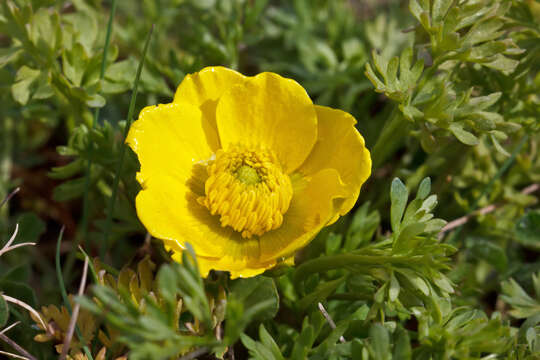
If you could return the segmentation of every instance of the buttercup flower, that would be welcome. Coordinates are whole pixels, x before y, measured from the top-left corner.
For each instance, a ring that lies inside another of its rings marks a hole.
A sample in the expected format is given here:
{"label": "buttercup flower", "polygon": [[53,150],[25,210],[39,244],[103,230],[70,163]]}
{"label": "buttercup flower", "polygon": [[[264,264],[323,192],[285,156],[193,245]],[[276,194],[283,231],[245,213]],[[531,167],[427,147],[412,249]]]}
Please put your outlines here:
{"label": "buttercup flower", "polygon": [[179,260],[187,241],[194,247],[202,275],[206,276],[211,269],[229,271],[232,277],[247,277],[256,275],[291,257],[295,251],[308,244],[322,228],[334,222],[352,208],[359,194],[360,188],[371,172],[371,159],[362,137],[354,127],[355,119],[345,112],[313,104],[306,92],[297,82],[266,71],[251,78],[224,67],[209,67],[185,78],[177,89],[173,102],[144,108],[130,130],[126,141],[137,155],[141,166],[136,178],[143,188],[135,198],[138,216],[151,235],[164,241],[166,248],[173,251],[173,259]]}

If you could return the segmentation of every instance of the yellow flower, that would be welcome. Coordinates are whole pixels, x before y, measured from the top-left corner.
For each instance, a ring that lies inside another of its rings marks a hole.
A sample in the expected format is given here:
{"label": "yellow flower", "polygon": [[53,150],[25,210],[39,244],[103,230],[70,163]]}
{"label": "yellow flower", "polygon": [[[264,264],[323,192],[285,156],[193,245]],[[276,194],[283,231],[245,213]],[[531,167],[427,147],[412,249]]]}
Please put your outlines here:
{"label": "yellow flower", "polygon": [[266,71],[251,78],[224,67],[209,67],[185,78],[177,89],[173,102],[144,108],[130,130],[126,141],[137,155],[141,165],[137,178],[142,188],[135,200],[139,218],[153,236],[163,240],[166,248],[173,251],[173,259],[179,260],[187,241],[194,247],[202,276],[206,276],[211,269],[229,271],[232,277],[247,277],[256,275],[291,257],[295,251],[308,244],[322,228],[334,222],[353,207],[363,183],[370,176],[371,160],[362,137],[354,127],[355,119],[345,112],[313,104],[306,92],[297,82]]}

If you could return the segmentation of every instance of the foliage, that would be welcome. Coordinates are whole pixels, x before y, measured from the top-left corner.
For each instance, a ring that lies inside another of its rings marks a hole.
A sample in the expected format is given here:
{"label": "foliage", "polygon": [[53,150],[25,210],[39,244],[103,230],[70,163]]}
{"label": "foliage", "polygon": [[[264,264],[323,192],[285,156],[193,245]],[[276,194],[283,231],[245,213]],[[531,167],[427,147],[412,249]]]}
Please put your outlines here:
{"label": "foliage", "polygon": [[[0,2],[0,201],[18,186],[21,190],[0,206],[0,332],[37,359],[56,359],[62,351],[75,308],[80,307],[68,353],[70,359],[171,359],[181,357],[255,359],[536,359],[540,350],[540,211],[537,204],[540,179],[540,4],[534,0],[420,0],[379,2],[371,0],[235,0],[89,1],[9,0]],[[343,109],[354,115],[373,157],[372,178],[362,188],[358,204],[351,213],[323,231],[295,257],[295,267],[282,265],[255,278],[232,280],[224,273],[211,273],[209,279],[201,279],[193,253],[185,251],[182,264],[172,262],[159,241],[154,241],[139,222],[135,209],[137,159],[124,145],[124,135],[132,120],[128,115],[135,82],[139,90],[133,114],[147,105],[168,101],[185,75],[208,65],[226,65],[249,75],[270,70],[298,80],[316,103]],[[76,295],[86,253],[96,257],[90,264],[91,284],[83,296]],[[0,354],[23,354],[0,338]],[[147,53],[142,43],[153,24],[154,28]],[[54,252],[60,226],[65,226],[64,240]],[[109,17],[112,37],[104,54]],[[144,69],[136,82],[136,70],[145,58]],[[64,267],[55,272],[54,260]]]}

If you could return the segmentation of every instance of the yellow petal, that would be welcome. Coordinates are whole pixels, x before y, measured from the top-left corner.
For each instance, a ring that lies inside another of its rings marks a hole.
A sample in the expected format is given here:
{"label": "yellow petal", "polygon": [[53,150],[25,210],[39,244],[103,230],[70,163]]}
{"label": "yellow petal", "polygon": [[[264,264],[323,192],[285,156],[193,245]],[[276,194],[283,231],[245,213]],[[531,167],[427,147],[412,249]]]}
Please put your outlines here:
{"label": "yellow petal", "polygon": [[213,154],[206,141],[206,136],[202,128],[200,110],[186,103],[178,104],[173,103],[144,108],[138,119],[131,127],[126,141],[136,153],[142,168],[136,176],[143,188],[136,197],[136,206],[139,219],[154,237],[183,245],[187,241],[191,242],[198,253],[213,256],[220,256],[225,250],[226,243],[221,239],[235,232],[231,229],[225,229],[220,226],[218,220],[211,216],[207,210],[196,201],[198,197],[204,195],[204,186],[207,176],[205,164]]}
{"label": "yellow petal", "polygon": [[209,100],[217,101],[224,92],[234,85],[243,82],[247,77],[233,70],[219,66],[214,67],[207,67],[196,73],[192,74],[186,75],[184,79],[179,86],[175,94],[173,102],[187,102],[198,107]]}
{"label": "yellow petal", "polygon": [[[230,263],[222,259],[197,256],[197,261],[200,273],[202,277],[206,278],[211,270],[226,271],[230,272],[231,280],[239,277],[244,278],[255,276],[262,273],[275,265],[275,262],[271,262],[264,265],[261,264],[252,266],[235,263]],[[170,247],[166,249],[172,251],[172,259],[181,263],[182,257],[182,251],[180,251]]]}
{"label": "yellow petal", "polygon": [[260,241],[261,262],[269,261],[273,259],[281,260],[307,244],[326,225],[335,213],[334,202],[348,195],[348,189],[340,180],[338,172],[334,169],[327,168],[309,177],[297,177],[292,179],[293,183],[294,193],[289,209],[285,215],[281,227],[261,236]]}
{"label": "yellow petal", "polygon": [[[204,166],[194,166],[191,178],[183,181],[177,178],[165,175],[156,176],[147,181],[144,189],[140,191],[136,198],[136,205],[138,217],[152,235],[157,238],[162,239],[167,246],[180,250],[184,248],[186,241],[190,243],[198,256],[221,257],[233,249],[240,252],[236,244],[242,243],[241,235],[229,227],[221,227],[218,217],[212,216],[206,208],[198,203],[197,198],[204,193],[204,185],[207,175]],[[258,257],[258,253],[252,256]]]}
{"label": "yellow petal", "polygon": [[145,107],[141,112],[138,120],[133,123],[129,131],[126,141],[138,157],[141,166],[140,173],[136,176],[144,189],[147,179],[165,174],[180,181],[184,181],[190,177],[193,164],[210,158],[212,154],[201,124],[201,113],[199,109],[187,104],[172,104]]}
{"label": "yellow petal", "polygon": [[348,194],[329,223],[336,221],[339,216],[347,213],[354,205],[358,197],[361,186],[371,174],[371,158],[362,136],[355,128],[356,121],[352,115],[343,111],[321,106],[315,106],[318,118],[318,139],[312,151],[304,163],[298,170],[302,174],[309,175],[326,168],[333,168],[337,170],[342,181],[347,186]]}
{"label": "yellow petal", "polygon": [[[166,248],[173,251],[173,259],[179,260],[186,242],[190,242],[194,248],[199,264],[201,275],[206,276],[211,269],[231,272],[231,277],[244,277],[255,276],[274,266],[277,262],[286,260],[294,252],[305,245],[324,227],[335,212],[334,206],[335,200],[347,196],[347,189],[341,182],[336,169],[326,169],[308,178],[298,177],[293,180],[294,195],[289,209],[280,228],[269,232],[260,237],[242,238],[240,234],[228,227],[224,228],[220,226],[216,216],[211,216],[207,210],[196,201],[197,193],[203,190],[204,177],[194,179],[189,183],[191,189],[182,189],[182,184],[166,177],[159,178],[159,184],[150,183],[147,189],[141,191],[137,197],[137,208],[139,217],[153,236],[164,240]],[[172,193],[163,189],[181,189]]]}
{"label": "yellow petal", "polygon": [[186,75],[184,79],[179,86],[174,97],[173,103],[188,103],[200,108],[203,113],[202,124],[210,146],[214,152],[221,147],[217,130],[215,113],[217,102],[224,92],[234,85],[243,82],[247,77],[233,70],[219,66],[215,67],[207,67],[196,73]]}
{"label": "yellow petal", "polygon": [[317,119],[313,104],[304,89],[294,80],[284,78],[274,73],[262,73],[232,87],[221,96],[216,109],[217,127],[223,148],[240,143],[252,147],[262,147],[272,150],[280,161],[285,172],[290,173],[303,163],[315,143],[317,136]]}

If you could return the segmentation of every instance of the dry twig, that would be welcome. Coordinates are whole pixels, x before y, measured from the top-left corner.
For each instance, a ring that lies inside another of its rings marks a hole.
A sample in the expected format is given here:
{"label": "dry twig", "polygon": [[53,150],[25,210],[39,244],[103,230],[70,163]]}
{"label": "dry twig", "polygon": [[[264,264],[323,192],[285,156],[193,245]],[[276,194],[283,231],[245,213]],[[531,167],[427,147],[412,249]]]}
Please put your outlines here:
{"label": "dry twig", "polygon": [[18,321],[5,328],[1,331],[0,330],[0,334],[4,334],[11,329],[20,323],[20,321]]}
{"label": "dry twig", "polygon": [[23,348],[4,334],[2,332],[0,335],[0,339],[7,343],[8,344],[27,359],[30,360],[37,360],[37,358],[36,358],[29,353]]}
{"label": "dry twig", "polygon": [[[494,211],[498,207],[502,204],[491,204],[471,213],[451,221],[442,228],[439,234],[439,237],[442,237],[444,233],[445,233],[465,224],[472,218],[478,215],[484,215]],[[523,189],[521,193],[526,195],[531,194],[535,192],[540,188],[540,184],[534,184],[530,185]]]}
{"label": "dry twig", "polygon": [[[318,304],[318,307],[320,311],[327,321],[332,329],[334,329],[336,328],[336,324],[335,323],[329,314],[324,307],[320,301]],[[342,336],[341,335],[339,340],[341,343],[345,343],[346,341],[344,337]]]}
{"label": "dry twig", "polygon": [[45,323],[38,312],[29,305],[20,300],[17,299],[4,294],[0,295],[7,301],[15,304],[26,309],[27,310],[39,320],[44,329],[48,329]]}
{"label": "dry twig", "polygon": [[29,358],[15,354],[3,351],[0,351],[0,355],[5,355],[9,357],[11,357],[17,359],[29,360]]}
{"label": "dry twig", "polygon": [[14,232],[9,240],[0,251],[0,256],[14,249],[25,246],[32,245],[32,246],[37,244],[36,243],[32,243],[26,242],[28,243],[22,243],[11,246],[11,245],[15,239],[15,238],[18,233],[19,226],[20,225],[16,224]]}
{"label": "dry twig", "polygon": [[[68,353],[71,342],[75,329],[76,323],[78,316],[80,308],[80,304],[76,303],[73,309],[72,315],[69,323],[68,330],[65,337],[60,358],[60,360],[64,360]],[[83,268],[83,272],[80,285],[79,287],[78,296],[82,296],[84,292],[86,286],[86,282],[88,269],[88,257],[85,257],[84,267]]]}
{"label": "dry twig", "polygon": [[16,194],[20,191],[20,188],[18,187],[16,188],[4,198],[0,204],[0,208],[6,203]]}

